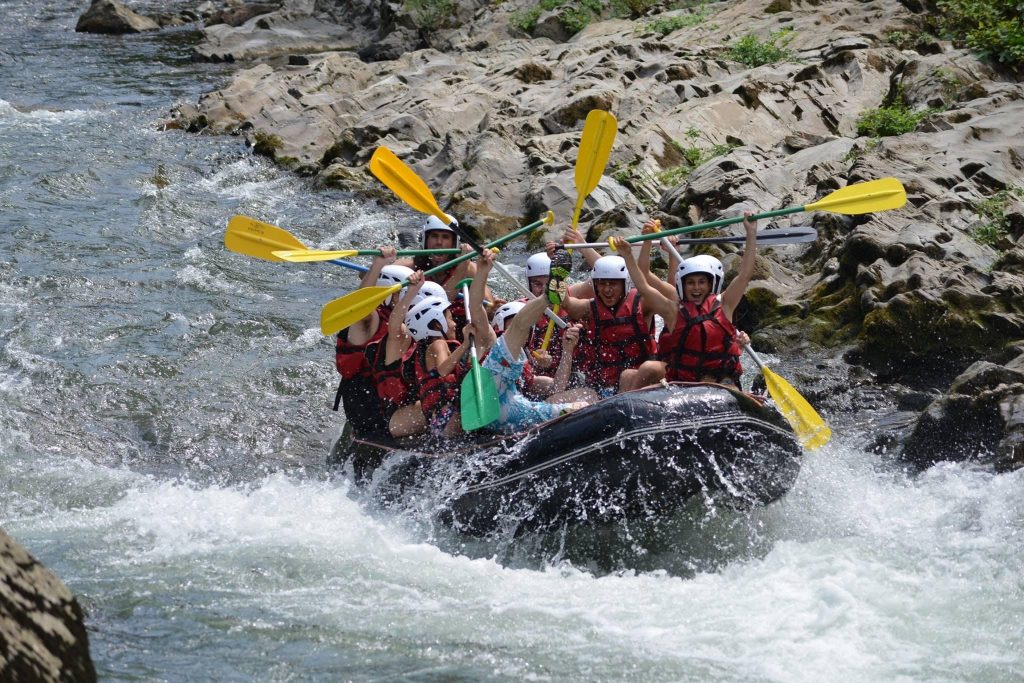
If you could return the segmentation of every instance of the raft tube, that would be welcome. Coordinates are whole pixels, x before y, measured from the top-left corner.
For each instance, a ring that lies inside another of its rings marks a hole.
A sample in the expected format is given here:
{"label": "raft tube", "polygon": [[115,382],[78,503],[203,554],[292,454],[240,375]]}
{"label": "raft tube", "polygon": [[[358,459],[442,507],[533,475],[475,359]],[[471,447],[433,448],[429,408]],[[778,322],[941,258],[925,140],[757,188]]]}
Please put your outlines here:
{"label": "raft tube", "polygon": [[787,422],[779,413],[752,396],[721,385],[676,383],[622,393],[514,436],[473,435],[463,442],[430,445],[415,441],[353,435],[349,429],[333,447],[330,463],[344,465],[355,481],[385,506],[402,505],[425,494],[437,497],[429,507],[439,521],[461,533],[482,537],[513,525],[517,532],[569,526],[639,522],[672,514],[696,496],[741,510],[768,504],[785,495],[798,477],[802,450]]}

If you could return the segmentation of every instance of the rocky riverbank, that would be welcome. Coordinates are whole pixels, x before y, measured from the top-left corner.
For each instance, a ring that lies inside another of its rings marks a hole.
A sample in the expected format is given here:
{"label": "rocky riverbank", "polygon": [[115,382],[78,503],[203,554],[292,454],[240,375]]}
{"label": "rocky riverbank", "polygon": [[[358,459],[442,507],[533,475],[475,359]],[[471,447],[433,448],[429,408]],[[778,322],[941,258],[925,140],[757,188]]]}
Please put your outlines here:
{"label": "rocky riverbank", "polygon": [[81,608],[64,583],[0,528],[0,681],[44,681],[87,682],[96,680],[96,673],[89,655],[88,639]]}
{"label": "rocky riverbank", "polygon": [[[382,3],[359,0],[284,1],[235,26],[224,22],[206,28],[195,58],[239,62],[239,71],[229,85],[177,110],[167,125],[204,133],[245,135],[256,151],[325,184],[383,197],[389,194],[365,169],[375,147],[386,144],[414,168],[449,211],[487,238],[551,208],[563,229],[575,200],[573,170],[583,118],[594,107],[615,112],[620,126],[606,175],[585,205],[581,223],[593,239],[607,231],[633,231],[651,214],[671,227],[738,213],[803,205],[848,184],[888,176],[903,180],[910,200],[903,209],[863,217],[819,213],[790,221],[813,223],[822,237],[816,244],[764,250],[749,296],[754,340],[763,348],[787,355],[823,350],[844,360],[842,377],[817,392],[826,405],[862,374],[906,394],[916,416],[976,360],[1008,356],[1024,336],[1024,85],[1013,74],[921,31],[933,9],[915,2],[841,0],[829,3],[751,0],[679,8],[645,3],[642,16],[613,17],[605,3],[534,3],[530,0]],[[1009,468],[1024,462],[1012,409],[1001,399],[987,408],[1010,416],[981,450],[1011,449],[997,460]],[[945,421],[932,420],[939,404],[923,412],[921,430],[958,429],[961,400],[944,402]],[[423,12],[443,5],[451,11],[433,19]],[[999,392],[1011,404],[1021,384]]]}

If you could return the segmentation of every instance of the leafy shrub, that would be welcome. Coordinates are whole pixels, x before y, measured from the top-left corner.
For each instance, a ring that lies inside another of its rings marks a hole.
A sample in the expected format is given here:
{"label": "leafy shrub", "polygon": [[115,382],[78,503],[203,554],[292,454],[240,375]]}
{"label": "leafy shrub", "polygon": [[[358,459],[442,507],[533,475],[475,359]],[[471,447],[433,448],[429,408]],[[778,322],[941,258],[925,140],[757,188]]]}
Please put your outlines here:
{"label": "leafy shrub", "polygon": [[909,49],[913,47],[916,43],[914,36],[910,33],[898,30],[885,33],[885,41],[900,50]]}
{"label": "leafy shrub", "polygon": [[611,0],[611,7],[614,14],[618,16],[634,18],[642,16],[650,9],[658,4],[660,0]]}
{"label": "leafy shrub", "polygon": [[792,59],[792,52],[786,48],[795,37],[792,29],[787,27],[769,35],[766,40],[762,41],[752,34],[743,37],[727,52],[726,57],[750,67],[755,67]]}
{"label": "leafy shrub", "polygon": [[967,46],[985,59],[1005,64],[1016,69],[1024,68],[1024,7],[1019,0],[938,0],[937,4],[939,11],[930,17],[929,24],[943,37],[951,40],[960,47]]}
{"label": "leafy shrub", "polygon": [[858,135],[873,137],[897,136],[914,130],[921,121],[937,111],[931,108],[912,112],[901,99],[897,98],[893,103],[874,109],[863,112],[857,120],[857,131]]}
{"label": "leafy shrub", "polygon": [[683,163],[671,169],[664,171],[658,175],[658,179],[663,185],[671,187],[681,183],[697,168],[712,159],[730,152],[736,146],[731,144],[722,145],[717,143],[710,148],[701,148],[695,144],[701,132],[691,126],[685,134],[689,142],[688,146],[674,140],[672,144],[683,157]]}
{"label": "leafy shrub", "polygon": [[646,25],[646,30],[657,33],[663,36],[667,35],[679,29],[696,26],[704,22],[708,16],[708,12],[703,4],[699,11],[691,14],[661,18],[651,22]]}
{"label": "leafy shrub", "polygon": [[426,31],[434,30],[441,27],[449,17],[453,15],[455,10],[455,0],[405,0],[404,7],[412,16],[414,22],[419,29]]}
{"label": "leafy shrub", "polygon": [[509,18],[510,24],[514,27],[527,33],[531,33],[535,28],[542,10],[538,5],[530,8],[513,13]]}
{"label": "leafy shrub", "polygon": [[1009,222],[1005,215],[1007,207],[1014,198],[1024,198],[1024,188],[1016,187],[997,192],[990,197],[975,204],[973,208],[983,222],[972,230],[972,237],[979,243],[990,246],[996,246],[1009,231]]}

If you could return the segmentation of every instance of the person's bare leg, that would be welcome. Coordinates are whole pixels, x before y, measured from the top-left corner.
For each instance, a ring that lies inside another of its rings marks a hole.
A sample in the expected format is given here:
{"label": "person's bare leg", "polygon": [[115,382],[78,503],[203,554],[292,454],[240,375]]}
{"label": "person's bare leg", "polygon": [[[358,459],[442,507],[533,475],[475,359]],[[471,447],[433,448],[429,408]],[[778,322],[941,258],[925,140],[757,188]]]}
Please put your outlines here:
{"label": "person's bare leg", "polygon": [[665,376],[665,364],[660,361],[645,361],[634,371],[624,371],[620,380],[620,391],[627,391],[653,385],[659,383]]}
{"label": "person's bare leg", "polygon": [[550,403],[575,403],[579,402],[594,403],[601,399],[594,390],[588,387],[579,387],[555,393],[547,397],[546,401]]}
{"label": "person's bare leg", "polygon": [[399,408],[392,416],[389,422],[389,431],[394,438],[399,438],[424,432],[427,428],[427,423],[418,401],[415,404]]}

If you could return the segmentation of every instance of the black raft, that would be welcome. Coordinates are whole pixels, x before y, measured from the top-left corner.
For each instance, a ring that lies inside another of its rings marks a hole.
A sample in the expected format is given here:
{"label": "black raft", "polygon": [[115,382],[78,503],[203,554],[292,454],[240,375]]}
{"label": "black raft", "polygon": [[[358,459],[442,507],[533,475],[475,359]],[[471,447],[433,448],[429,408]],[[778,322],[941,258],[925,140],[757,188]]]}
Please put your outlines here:
{"label": "black raft", "polygon": [[426,444],[421,440],[400,440],[354,435],[349,428],[334,446],[329,462],[346,467],[354,480],[381,504],[426,510],[439,521],[459,532],[482,537],[499,530],[520,532],[587,525],[602,525],[658,519],[682,509],[693,496],[739,509],[769,504],[786,494],[798,476],[802,450],[786,420],[750,395],[715,384],[679,384],[652,387],[617,395],[572,414],[547,422],[514,437],[476,434],[463,443]]}

